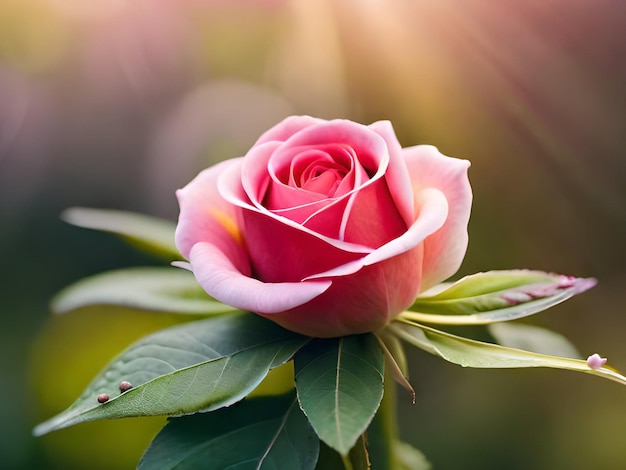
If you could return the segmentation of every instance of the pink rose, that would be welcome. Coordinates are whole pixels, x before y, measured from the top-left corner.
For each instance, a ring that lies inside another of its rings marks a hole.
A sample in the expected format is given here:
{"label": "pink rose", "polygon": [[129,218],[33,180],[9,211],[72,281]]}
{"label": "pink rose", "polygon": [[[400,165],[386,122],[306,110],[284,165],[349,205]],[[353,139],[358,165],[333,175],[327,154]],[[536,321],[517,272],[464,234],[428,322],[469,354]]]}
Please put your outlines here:
{"label": "pink rose", "polygon": [[262,135],[244,157],[227,160],[205,170],[177,194],[181,210],[176,235],[176,243],[198,281],[207,293],[223,303],[259,314],[293,331],[315,337],[332,337],[379,330],[411,304],[419,292],[444,280],[456,272],[465,254],[468,239],[467,230],[472,196],[467,174],[469,162],[444,156],[431,146],[400,147],[390,122],[382,121],[366,126],[345,120],[325,120],[302,116],[289,117]]}

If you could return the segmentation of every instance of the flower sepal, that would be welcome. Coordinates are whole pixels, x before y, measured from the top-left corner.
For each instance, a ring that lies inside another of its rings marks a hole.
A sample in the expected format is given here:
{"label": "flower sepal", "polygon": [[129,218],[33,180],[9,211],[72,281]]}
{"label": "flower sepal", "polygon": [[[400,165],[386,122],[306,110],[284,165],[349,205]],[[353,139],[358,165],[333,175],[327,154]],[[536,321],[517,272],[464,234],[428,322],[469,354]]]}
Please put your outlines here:
{"label": "flower sepal", "polygon": [[421,294],[407,311],[401,314],[402,318],[430,324],[469,325],[482,325],[496,322],[513,320],[529,316],[554,306],[594,286],[597,280],[591,278],[579,278],[533,270],[497,270],[469,275],[454,283],[438,285]]}

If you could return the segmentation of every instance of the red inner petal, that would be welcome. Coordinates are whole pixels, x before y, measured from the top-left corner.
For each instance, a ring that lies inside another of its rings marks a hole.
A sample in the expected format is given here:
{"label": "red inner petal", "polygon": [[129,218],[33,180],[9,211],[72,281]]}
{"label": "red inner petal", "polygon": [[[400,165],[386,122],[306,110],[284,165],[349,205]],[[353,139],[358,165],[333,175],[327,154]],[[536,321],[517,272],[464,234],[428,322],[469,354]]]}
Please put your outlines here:
{"label": "red inner petal", "polygon": [[322,194],[328,197],[333,197],[344,178],[350,174],[354,167],[354,152],[345,146],[333,144],[315,148],[306,148],[293,157],[289,164],[289,173],[288,182],[285,174],[287,165],[275,174],[280,181],[290,186]]}
{"label": "red inner petal", "polygon": [[306,178],[301,178],[300,187],[305,190],[331,196],[334,195],[344,176],[339,170],[330,168],[324,168],[317,165],[314,169],[307,171],[308,174]]}

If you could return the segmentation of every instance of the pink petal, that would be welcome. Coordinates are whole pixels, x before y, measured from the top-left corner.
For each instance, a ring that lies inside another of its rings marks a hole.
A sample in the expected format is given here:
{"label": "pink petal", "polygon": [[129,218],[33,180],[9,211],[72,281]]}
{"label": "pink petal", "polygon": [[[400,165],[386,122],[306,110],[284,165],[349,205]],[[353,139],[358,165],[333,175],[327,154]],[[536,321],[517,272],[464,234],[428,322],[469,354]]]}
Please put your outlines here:
{"label": "pink petal", "polygon": [[426,188],[437,188],[443,193],[448,205],[448,213],[446,221],[440,229],[424,241],[424,257],[422,289],[426,289],[446,279],[456,272],[460,266],[466,252],[468,240],[467,227],[471,210],[472,194],[466,170],[471,166],[469,161],[452,158],[442,155],[435,147],[422,145],[408,148],[403,150],[410,178],[416,195]]}
{"label": "pink petal", "polygon": [[190,261],[194,275],[199,283],[209,295],[226,304],[237,308],[263,314],[270,314],[285,311],[300,306],[320,295],[330,287],[332,281],[316,281],[281,283],[264,283],[243,274],[238,270],[227,256],[216,247],[208,243],[198,243],[191,248]]}
{"label": "pink petal", "polygon": [[433,188],[428,188],[419,192],[416,197],[420,202],[420,212],[417,219],[409,229],[401,236],[389,242],[365,257],[364,262],[365,265],[371,265],[405,252],[424,242],[444,225],[449,211],[448,203],[443,193],[437,189]]}
{"label": "pink petal", "polygon": [[403,155],[403,149],[398,141],[391,123],[388,121],[378,121],[368,127],[384,138],[388,148],[389,157],[389,164],[385,176],[390,192],[396,207],[406,224],[406,226],[410,226],[414,222],[415,215],[412,185]]}
{"label": "pink petal", "polygon": [[267,192],[271,183],[271,179],[268,170],[269,161],[276,150],[281,144],[278,142],[270,142],[256,146],[249,150],[245,157],[241,161],[241,167],[236,173],[236,181],[232,182],[238,187],[242,186],[248,196],[244,199],[251,201],[256,207],[261,207]]}
{"label": "pink petal", "polygon": [[[315,232],[299,224],[288,218],[270,211],[258,204],[254,205],[250,200],[240,184],[241,176],[241,159],[236,159],[236,163],[226,168],[220,176],[217,182],[219,193],[224,199],[234,206],[244,209],[252,213],[256,213],[261,214],[265,217],[273,219],[274,223],[268,225],[264,238],[272,238],[275,230],[283,230],[279,227],[285,227],[299,231],[310,236],[315,237],[327,244],[331,245],[337,249],[343,251],[350,253],[370,253],[372,249],[363,245],[345,242],[341,240],[334,239]],[[250,231],[246,226],[246,237]],[[254,235],[251,239],[258,239]],[[242,216],[246,212],[241,212]]]}
{"label": "pink petal", "polygon": [[[327,144],[314,146],[291,147],[277,151],[273,156],[269,165],[269,173],[276,176],[276,180],[295,188],[304,188],[310,180],[315,178],[314,170],[331,171],[342,177],[350,172],[353,167],[354,153],[349,147],[341,144]],[[324,196],[333,196],[335,191],[325,191]]]}
{"label": "pink petal", "polygon": [[327,122],[324,120],[307,116],[290,116],[267,131],[258,139],[254,146],[255,147],[258,145],[271,141],[278,141],[283,142],[296,133],[310,126]]}
{"label": "pink petal", "polygon": [[[236,159],[222,162],[203,171],[186,186],[176,192],[180,207],[180,213],[175,235],[175,242],[182,255],[187,259],[193,245],[202,241],[209,241],[218,245],[223,249],[227,246],[241,246],[243,242],[241,231],[241,218],[240,209],[227,202],[219,193],[217,189],[217,180],[225,170],[238,165],[240,161]],[[240,265],[239,269],[244,269],[244,265]]]}
{"label": "pink petal", "polygon": [[[267,209],[285,216],[301,224],[309,217],[333,203],[341,195],[352,189],[354,178],[351,157],[342,147],[334,146],[320,146],[320,148],[312,149],[308,147],[301,147],[291,148],[283,152],[275,152],[270,161],[268,166],[271,182],[264,199],[264,205]],[[305,179],[309,171],[317,166],[324,167],[325,175],[330,178]],[[323,186],[325,182],[327,186],[335,189],[331,191]],[[338,227],[340,222],[335,223]]]}
{"label": "pink petal", "polygon": [[380,330],[397,315],[411,305],[419,291],[421,263],[421,246],[417,246],[409,252],[374,265],[365,267],[352,276],[334,278],[331,286],[326,292],[299,307],[269,316],[270,319],[287,328],[310,336],[323,337],[332,337]]}
{"label": "pink petal", "polygon": [[382,176],[387,169],[389,156],[385,140],[378,134],[367,127],[348,120],[333,120],[331,121],[322,121],[317,125],[305,128],[295,134],[285,141],[285,148],[304,146],[316,146],[328,144],[344,144],[353,149],[361,164],[372,173],[376,173],[376,176]]}
{"label": "pink petal", "polygon": [[385,179],[379,179],[370,183],[354,194],[351,207],[347,216],[344,240],[362,244],[373,248],[377,248],[398,237],[407,231],[407,225],[398,211]]}
{"label": "pink petal", "polygon": [[357,245],[352,245],[328,238],[323,238],[319,233],[315,233],[297,225],[290,225],[288,219],[278,219],[272,214],[268,214],[253,210],[244,210],[242,215],[245,223],[249,254],[256,277],[265,282],[297,282],[317,273],[322,272],[363,257],[364,253],[371,251],[363,247],[358,251],[349,251],[343,248],[357,248]]}
{"label": "pink petal", "polygon": [[[420,193],[421,212],[414,224],[403,234],[370,253],[364,257],[336,267],[326,271],[311,275],[305,279],[317,279],[329,277],[347,276],[356,272],[366,266],[371,266],[412,250],[422,243],[430,236],[442,227],[446,219],[448,212],[447,202],[443,193],[435,188],[428,188]],[[422,255],[420,254],[420,264]]]}
{"label": "pink petal", "polygon": [[[349,201],[349,197],[343,197],[335,200],[327,200],[325,205],[318,208],[316,207],[309,209],[317,209],[313,211],[309,210],[307,216],[302,222],[303,226],[314,232],[336,240],[344,240],[342,232],[342,223],[346,210],[346,206]],[[290,213],[289,217],[292,217]]]}

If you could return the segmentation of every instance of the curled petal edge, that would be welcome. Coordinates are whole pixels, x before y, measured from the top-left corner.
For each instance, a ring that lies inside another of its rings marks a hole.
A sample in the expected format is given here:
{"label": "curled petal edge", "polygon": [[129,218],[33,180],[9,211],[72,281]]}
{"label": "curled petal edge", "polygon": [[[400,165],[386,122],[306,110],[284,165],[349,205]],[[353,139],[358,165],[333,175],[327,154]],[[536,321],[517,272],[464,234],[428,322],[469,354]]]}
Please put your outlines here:
{"label": "curled petal edge", "polygon": [[360,259],[345,264],[324,272],[307,277],[304,281],[324,278],[351,275],[364,267],[378,263],[411,250],[421,243],[430,235],[442,227],[446,220],[448,212],[448,204],[444,194],[440,190],[433,188],[427,188],[421,192],[423,202],[419,216],[410,228],[401,236],[391,241]]}
{"label": "curled petal edge", "polygon": [[199,283],[207,293],[217,300],[233,307],[258,313],[270,314],[286,311],[304,304],[325,292],[333,284],[331,280],[279,283],[265,283],[244,275],[238,271],[226,255],[210,243],[200,242],[192,247],[189,258],[193,273]]}
{"label": "curled petal edge", "polygon": [[371,253],[373,249],[362,245],[335,239],[322,235],[301,225],[284,216],[276,214],[257,203],[258,206],[247,200],[247,194],[241,192],[241,188],[238,186],[240,178],[241,170],[237,165],[233,165],[225,170],[218,181],[218,189],[222,197],[231,204],[242,209],[247,210],[261,214],[277,221],[282,224],[317,238],[341,250],[352,253]]}

